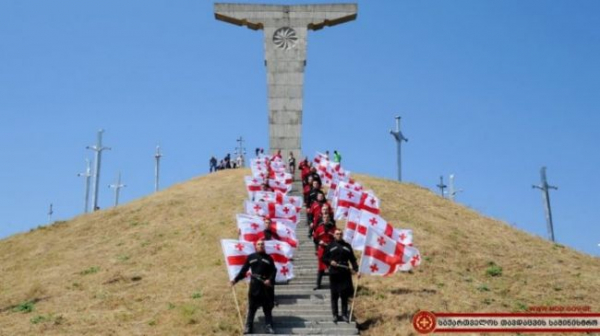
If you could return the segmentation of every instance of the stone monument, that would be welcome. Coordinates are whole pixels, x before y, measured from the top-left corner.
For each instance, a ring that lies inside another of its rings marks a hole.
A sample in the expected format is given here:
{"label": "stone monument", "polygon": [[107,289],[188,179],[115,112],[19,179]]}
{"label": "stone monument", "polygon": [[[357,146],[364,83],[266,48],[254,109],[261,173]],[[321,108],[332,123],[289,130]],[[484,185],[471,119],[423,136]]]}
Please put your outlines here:
{"label": "stone monument", "polygon": [[293,151],[298,163],[301,159],[301,143],[304,69],[306,62],[307,30],[320,30],[326,26],[332,26],[354,20],[357,16],[357,4],[284,5],[234,4],[217,3],[214,8],[216,19],[241,26],[245,26],[251,29],[264,31],[265,61],[267,72],[269,107],[269,144],[271,153],[281,150],[284,161],[289,153]]}

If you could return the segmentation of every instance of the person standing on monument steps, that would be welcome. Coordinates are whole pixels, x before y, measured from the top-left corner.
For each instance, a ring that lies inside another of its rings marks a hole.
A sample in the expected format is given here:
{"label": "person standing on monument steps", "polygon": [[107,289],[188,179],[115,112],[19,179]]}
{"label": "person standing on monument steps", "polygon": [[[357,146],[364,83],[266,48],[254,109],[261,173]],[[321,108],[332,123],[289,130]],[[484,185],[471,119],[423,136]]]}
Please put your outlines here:
{"label": "person standing on monument steps", "polygon": [[[327,246],[322,257],[322,262],[328,266],[330,280],[331,302],[333,318],[333,322],[337,324],[338,318],[338,299],[341,299],[342,320],[349,323],[350,317],[348,314],[348,299],[353,293],[352,273],[353,274],[358,272],[358,266],[354,252],[350,244],[344,241],[342,237],[342,230],[336,229],[334,233],[334,241]],[[360,272],[357,276],[360,277]]]}
{"label": "person standing on monument steps", "polygon": [[245,278],[248,271],[251,270],[251,277],[248,295],[248,312],[244,331],[244,335],[253,333],[253,325],[255,314],[258,308],[262,306],[265,318],[265,333],[274,333],[273,329],[272,312],[274,304],[274,293],[272,289],[274,284],[277,270],[272,257],[267,254],[265,250],[264,240],[260,239],[255,243],[256,249],[256,253],[249,254],[243,266],[236,277],[230,283],[232,287],[239,281]]}
{"label": "person standing on monument steps", "polygon": [[324,253],[326,248],[334,239],[334,234],[336,230],[335,224],[329,216],[329,212],[325,212],[321,221],[314,231],[313,234],[313,238],[317,246],[317,251],[316,253],[318,261],[318,270],[316,286],[313,290],[317,290],[321,288],[322,278],[328,266],[322,261],[322,257]]}
{"label": "person standing on monument steps", "polygon": [[288,161],[288,167],[289,171],[292,176],[292,179],[294,179],[296,166],[296,160],[293,154],[293,152],[289,152]]}
{"label": "person standing on monument steps", "polygon": [[341,163],[342,158],[338,151],[336,150],[334,150],[334,154],[333,159],[334,163]]}

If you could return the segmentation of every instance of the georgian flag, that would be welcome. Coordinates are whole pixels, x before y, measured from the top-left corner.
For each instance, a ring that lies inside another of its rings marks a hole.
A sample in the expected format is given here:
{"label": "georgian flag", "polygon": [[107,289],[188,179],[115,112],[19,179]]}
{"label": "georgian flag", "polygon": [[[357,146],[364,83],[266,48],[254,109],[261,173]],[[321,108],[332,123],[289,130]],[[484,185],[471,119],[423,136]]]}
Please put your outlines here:
{"label": "georgian flag", "polygon": [[[248,228],[257,231],[261,231],[265,229],[265,223],[263,217],[245,214],[237,214],[236,217],[237,225],[238,229]],[[295,223],[288,219],[280,218],[270,218],[272,224],[275,223],[279,223],[287,226],[291,228],[295,231],[296,223]]]}
{"label": "georgian flag", "polygon": [[346,182],[340,182],[338,186],[339,189],[343,188],[347,189],[351,189],[357,191],[363,191],[363,188],[361,184],[351,179],[350,179]]}
{"label": "georgian flag", "polygon": [[421,264],[421,258],[418,249],[411,246],[407,246],[397,242],[373,229],[368,229],[367,232],[365,246],[359,267],[359,272],[371,275],[381,275],[385,276],[393,274],[399,271],[407,271]]}
{"label": "georgian flag", "polygon": [[348,217],[345,229],[343,233],[343,238],[347,243],[352,243],[354,236],[356,232],[362,211],[354,207],[350,207],[348,210]]}
{"label": "georgian flag", "polygon": [[349,171],[348,174],[345,176],[334,175],[326,196],[328,197],[326,198],[330,200],[332,199],[336,196],[336,192],[337,188],[341,181],[342,182],[349,182],[350,180],[349,175]]}
{"label": "georgian flag", "polygon": [[285,171],[285,164],[282,160],[282,159],[277,157],[270,162],[270,168],[274,171]]}
{"label": "georgian flag", "polygon": [[265,229],[265,225],[264,221],[262,217],[255,216],[243,214],[236,215],[237,226],[240,233],[240,235],[242,231],[249,233],[253,233],[252,232],[256,233],[261,232]]}
{"label": "georgian flag", "polygon": [[[223,239],[221,242],[222,250],[224,255],[225,263],[228,272],[229,280],[233,280],[237,275],[241,269],[245,262],[248,255],[255,252],[255,248],[253,243],[240,241],[236,240],[227,239]],[[248,281],[250,277],[250,271],[246,276],[245,280]]]}
{"label": "georgian flag", "polygon": [[273,171],[269,177],[270,178],[284,183],[287,185],[291,185],[293,182],[293,175],[284,171],[282,172],[277,172]]}
{"label": "georgian flag", "polygon": [[322,160],[329,161],[329,159],[327,155],[319,152],[316,152],[316,154],[313,160],[314,163],[319,164]]}
{"label": "georgian flag", "polygon": [[272,218],[281,218],[290,220],[296,224],[298,220],[297,214],[296,207],[290,204],[279,204],[268,202],[253,202],[246,200],[245,203],[245,210],[246,214],[256,216],[268,216]]}
{"label": "georgian flag", "polygon": [[269,176],[269,172],[268,165],[265,163],[255,159],[251,161],[251,165],[250,165],[253,177],[259,177],[265,179]]}
{"label": "georgian flag", "polygon": [[380,202],[379,198],[376,197],[373,191],[372,192],[371,190],[363,192],[358,208],[369,212],[377,215],[380,214]]}
{"label": "georgian flag", "polygon": [[257,192],[262,190],[262,185],[264,184],[264,180],[262,178],[258,177],[245,176],[244,178],[249,197],[249,199],[253,199],[254,194]]}
{"label": "georgian flag", "polygon": [[322,179],[324,185],[329,186],[330,186],[333,176],[331,168],[330,162],[331,161],[322,159],[317,165],[317,172],[321,178],[321,181]]}
{"label": "georgian flag", "polygon": [[269,187],[276,191],[286,194],[291,191],[292,187],[292,185],[278,180],[270,179],[268,181]]}
{"label": "georgian flag", "polygon": [[292,262],[293,252],[293,248],[287,243],[282,241],[276,240],[265,240],[265,249],[266,253],[270,255],[273,259],[275,263],[277,269],[276,282],[284,282],[294,278],[293,267]]}
{"label": "georgian flag", "polygon": [[338,190],[338,196],[336,199],[335,220],[346,219],[348,216],[348,209],[351,207],[358,207],[363,193],[361,191],[357,191],[353,189],[343,188],[340,187]]}
{"label": "georgian flag", "polygon": [[284,194],[279,192],[260,191],[255,193],[254,194],[254,200],[256,201],[273,202],[271,203],[283,204],[288,203],[294,205],[298,213],[301,209],[302,205],[302,198],[298,196],[288,196]]}
{"label": "georgian flag", "polygon": [[[294,249],[298,247],[298,242],[294,228],[285,224],[283,221],[272,221],[270,227],[271,231],[277,235],[281,241],[285,242],[291,246]],[[252,227],[239,227],[239,240],[247,242],[251,242],[253,243],[260,239],[264,239],[264,233],[265,227],[263,222],[262,230],[256,230]]]}
{"label": "georgian flag", "polygon": [[366,242],[366,237],[368,229],[371,229],[403,245],[412,245],[413,241],[413,237],[412,230],[395,228],[380,216],[371,213],[364,210],[361,210],[360,218],[351,244],[353,248],[360,251],[364,249]]}

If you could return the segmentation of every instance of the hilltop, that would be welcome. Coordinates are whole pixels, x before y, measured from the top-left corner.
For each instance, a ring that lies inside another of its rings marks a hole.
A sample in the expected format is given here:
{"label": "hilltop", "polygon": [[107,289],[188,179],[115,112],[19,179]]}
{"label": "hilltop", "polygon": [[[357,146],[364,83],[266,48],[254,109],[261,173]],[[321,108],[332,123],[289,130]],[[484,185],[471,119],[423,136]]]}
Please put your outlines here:
{"label": "hilltop", "polygon": [[[235,214],[242,211],[242,202],[247,197],[242,176],[249,175],[249,169],[223,171],[197,178],[127,204],[85,215],[0,240],[0,335],[46,334],[51,335],[179,335],[237,334],[240,330],[218,240],[236,237]],[[413,228],[416,245],[424,257],[421,267],[410,273],[397,274],[387,278],[365,277],[361,279],[355,310],[359,321],[366,335],[406,335],[414,333],[410,321],[412,314],[419,310],[466,312],[521,311],[532,305],[587,305],[599,312],[600,260],[520,231],[506,224],[483,216],[465,207],[441,198],[421,187],[360,175],[356,179],[375,192],[382,199],[382,216],[398,226]],[[236,286],[240,304],[245,305],[245,286]]]}

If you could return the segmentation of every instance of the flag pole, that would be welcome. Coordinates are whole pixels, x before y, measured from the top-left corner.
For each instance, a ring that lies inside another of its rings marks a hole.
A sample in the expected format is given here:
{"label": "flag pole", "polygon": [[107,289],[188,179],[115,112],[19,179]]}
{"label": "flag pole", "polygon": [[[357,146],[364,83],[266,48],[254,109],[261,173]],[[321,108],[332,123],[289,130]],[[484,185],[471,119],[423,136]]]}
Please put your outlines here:
{"label": "flag pole", "polygon": [[[353,298],[350,312],[349,317],[349,322],[350,324],[353,320],[353,314],[355,302],[355,299],[357,294],[360,277],[357,276],[357,279],[355,289],[353,294]],[[359,264],[359,271],[360,273],[360,268],[364,254],[364,250],[363,249],[361,256]]]}
{"label": "flag pole", "polygon": [[241,314],[241,311],[238,302],[236,292],[233,286],[231,286],[231,287],[233,294],[234,300],[238,314],[239,319],[242,330],[244,330],[244,326]]}

